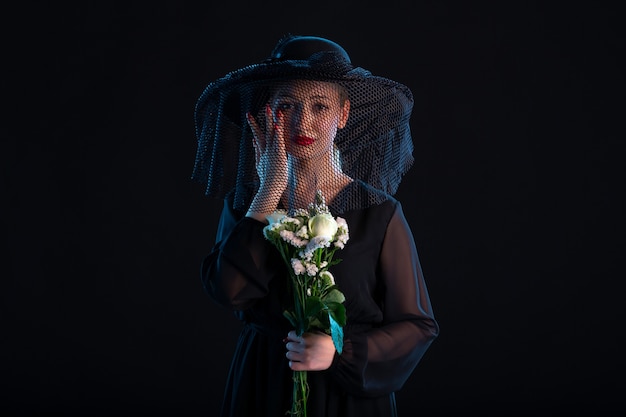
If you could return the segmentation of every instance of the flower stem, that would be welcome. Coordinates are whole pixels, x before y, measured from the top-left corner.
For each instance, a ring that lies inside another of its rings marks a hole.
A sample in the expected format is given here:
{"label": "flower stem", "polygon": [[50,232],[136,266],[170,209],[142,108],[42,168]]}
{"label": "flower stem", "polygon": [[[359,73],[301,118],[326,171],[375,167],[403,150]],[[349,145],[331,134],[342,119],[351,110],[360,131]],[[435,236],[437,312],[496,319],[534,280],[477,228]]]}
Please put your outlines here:
{"label": "flower stem", "polygon": [[293,371],[293,393],[292,408],[290,414],[296,417],[307,417],[307,404],[309,389],[307,378],[307,371]]}

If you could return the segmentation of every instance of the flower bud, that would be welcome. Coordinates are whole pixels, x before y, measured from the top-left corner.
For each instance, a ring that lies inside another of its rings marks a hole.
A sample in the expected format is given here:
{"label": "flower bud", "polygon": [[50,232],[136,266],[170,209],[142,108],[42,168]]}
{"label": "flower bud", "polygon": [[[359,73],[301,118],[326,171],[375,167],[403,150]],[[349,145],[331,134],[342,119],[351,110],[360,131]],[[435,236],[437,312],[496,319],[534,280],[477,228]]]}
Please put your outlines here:
{"label": "flower bud", "polygon": [[337,223],[331,214],[325,213],[314,215],[309,221],[309,230],[311,237],[322,237],[330,241],[331,241],[337,231],[338,227]]}
{"label": "flower bud", "polygon": [[319,276],[322,280],[325,286],[328,287],[334,285],[335,285],[335,281],[334,277],[328,270],[321,272]]}

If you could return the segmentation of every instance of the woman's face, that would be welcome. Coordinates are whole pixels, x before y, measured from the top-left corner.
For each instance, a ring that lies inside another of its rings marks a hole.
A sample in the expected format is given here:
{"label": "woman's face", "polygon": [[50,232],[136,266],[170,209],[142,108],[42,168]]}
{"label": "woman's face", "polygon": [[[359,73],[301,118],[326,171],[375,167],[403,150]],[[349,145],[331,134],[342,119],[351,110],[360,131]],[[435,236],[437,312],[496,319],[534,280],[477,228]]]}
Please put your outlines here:
{"label": "woman's face", "polygon": [[311,158],[333,150],[333,142],[338,129],[343,128],[347,121],[349,110],[349,103],[341,87],[334,83],[315,81],[295,80],[281,86],[275,93],[271,101],[271,105],[274,115],[281,114],[280,121],[283,126],[285,145],[287,153],[297,158]]}

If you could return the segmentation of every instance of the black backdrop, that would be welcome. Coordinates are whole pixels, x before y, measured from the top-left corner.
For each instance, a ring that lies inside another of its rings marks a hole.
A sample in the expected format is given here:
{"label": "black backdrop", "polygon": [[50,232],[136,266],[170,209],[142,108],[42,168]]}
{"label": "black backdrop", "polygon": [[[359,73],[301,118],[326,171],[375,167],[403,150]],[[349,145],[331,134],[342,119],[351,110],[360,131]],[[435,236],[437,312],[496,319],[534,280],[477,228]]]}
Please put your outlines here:
{"label": "black backdrop", "polygon": [[211,246],[220,203],[202,196],[202,187],[190,182],[195,146],[192,109],[205,84],[233,69],[264,58],[284,33],[322,35],[346,47],[355,64],[409,85],[417,99],[412,121],[416,162],[397,192],[415,236],[441,333],[398,396],[400,416],[489,416],[620,415],[625,414],[623,263],[624,167],[622,141],[624,69],[619,60],[623,41],[617,11],[604,6],[540,6],[525,2],[456,6],[435,2],[406,5],[390,1],[369,7],[357,1],[301,5],[232,3],[225,5],[158,2],[59,5],[45,2],[4,9],[3,22],[2,224],[2,346],[0,405],[4,415],[131,416],[215,416],[239,324],[204,294],[199,279],[199,263]]}

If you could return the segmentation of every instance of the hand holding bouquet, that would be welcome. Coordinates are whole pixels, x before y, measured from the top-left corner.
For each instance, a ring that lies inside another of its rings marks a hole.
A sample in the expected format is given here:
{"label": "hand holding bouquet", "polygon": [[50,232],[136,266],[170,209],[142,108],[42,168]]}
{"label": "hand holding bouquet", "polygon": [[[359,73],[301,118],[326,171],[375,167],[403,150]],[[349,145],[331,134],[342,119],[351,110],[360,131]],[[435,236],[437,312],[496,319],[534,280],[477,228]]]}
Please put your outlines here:
{"label": "hand holding bouquet", "polygon": [[[343,249],[349,238],[348,226],[342,217],[333,217],[325,203],[323,195],[318,190],[315,202],[310,204],[307,209],[299,209],[290,214],[284,211],[277,211],[268,217],[269,224],[263,229],[264,236],[277,247],[288,269],[290,278],[289,289],[293,297],[293,305],[285,307],[284,314],[294,327],[297,335],[301,337],[304,332],[319,330],[331,335],[336,351],[341,354],[343,347],[343,328],[346,324],[345,297],[338,287],[329,268],[342,260],[334,258],[336,250]],[[308,385],[306,381],[306,371],[294,371],[294,394],[291,415],[306,416],[306,403],[308,395]]]}

